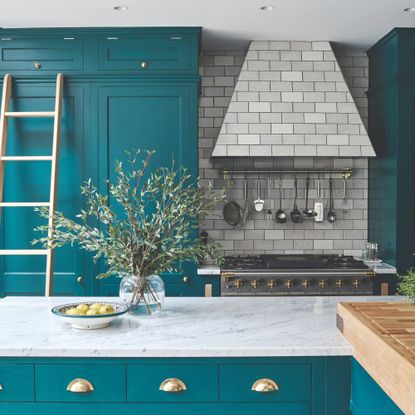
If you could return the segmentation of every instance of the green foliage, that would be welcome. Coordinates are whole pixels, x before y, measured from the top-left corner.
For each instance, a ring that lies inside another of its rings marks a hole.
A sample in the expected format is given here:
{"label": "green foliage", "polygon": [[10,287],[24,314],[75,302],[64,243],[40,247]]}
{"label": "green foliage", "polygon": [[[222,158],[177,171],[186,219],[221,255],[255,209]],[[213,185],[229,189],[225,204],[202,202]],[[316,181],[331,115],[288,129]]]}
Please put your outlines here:
{"label": "green foliage", "polygon": [[400,281],[398,285],[398,293],[407,296],[410,300],[411,302],[415,303],[415,270],[413,269],[409,269],[411,270],[408,270],[406,275],[402,276],[399,277]]}
{"label": "green foliage", "polygon": [[[35,229],[45,235],[33,241],[33,244],[42,243],[44,247],[57,248],[67,244],[77,245],[83,250],[94,253],[94,262],[104,257],[108,271],[96,277],[103,278],[113,275],[120,276],[131,274],[144,277],[165,272],[175,271],[179,261],[198,261],[209,255],[220,263],[221,257],[215,244],[211,240],[206,244],[196,238],[199,220],[208,211],[213,209],[224,200],[224,193],[214,193],[211,188],[205,190],[200,188],[198,180],[194,181],[184,167],[176,168],[173,162],[171,168],[161,167],[147,174],[154,151],[139,151],[128,152],[128,167],[125,171],[122,161],[116,161],[115,170],[117,177],[114,183],[109,183],[109,192],[113,208],[109,206],[109,197],[98,192],[97,188],[88,181],[80,188],[85,198],[87,208],[77,215],[78,221],[67,218],[60,211],[54,214],[55,223],[51,238],[47,237],[48,225],[41,226]],[[48,218],[48,208],[36,209],[43,218]]]}

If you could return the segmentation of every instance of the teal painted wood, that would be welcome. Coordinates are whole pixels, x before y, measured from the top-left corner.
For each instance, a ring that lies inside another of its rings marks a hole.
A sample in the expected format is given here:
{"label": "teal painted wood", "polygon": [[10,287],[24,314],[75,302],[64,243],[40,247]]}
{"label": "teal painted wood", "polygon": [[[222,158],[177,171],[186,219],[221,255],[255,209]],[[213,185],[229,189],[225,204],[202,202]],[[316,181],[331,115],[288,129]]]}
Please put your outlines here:
{"label": "teal painted wood", "polygon": [[0,394],[0,402],[10,402],[17,401],[21,402],[30,401],[34,401],[34,366],[31,364],[2,364],[0,367],[0,383],[1,387]]}
{"label": "teal painted wood", "polygon": [[[126,383],[125,366],[121,365],[98,364],[37,364],[35,368],[36,396],[36,402],[81,402],[85,403],[94,402],[125,402],[126,392]],[[94,391],[90,393],[73,393],[67,390],[68,384],[73,380],[79,378],[86,379],[92,383]]]}
{"label": "teal painted wood", "polygon": [[[0,358],[0,368],[5,365],[35,365],[36,380],[41,386],[36,385],[36,402],[30,406],[23,403],[13,404],[0,402],[0,415],[19,413],[38,415],[52,414],[60,404],[58,413],[65,415],[70,413],[85,414],[87,410],[104,415],[115,413],[122,414],[137,411],[144,413],[211,414],[240,413],[245,414],[259,413],[278,415],[349,415],[348,406],[350,397],[346,385],[337,379],[349,379],[347,358],[329,357],[223,358],[28,358]],[[250,382],[266,376],[279,376],[275,380],[280,386],[281,400],[263,397],[251,399]],[[67,399],[66,388],[67,382],[78,377],[85,377],[94,383],[95,391],[88,397],[74,397],[69,406],[56,401]],[[165,397],[158,392],[158,384],[168,376],[185,378],[189,389],[189,394],[182,397]],[[114,393],[107,388],[108,381],[114,386]],[[121,390],[128,391],[121,400]],[[113,404],[108,402],[120,399],[119,403]],[[123,372],[127,385],[120,377]],[[232,368],[236,368],[238,373],[228,371]],[[106,391],[105,396],[100,392],[103,387]],[[139,398],[139,402],[130,402]],[[225,371],[229,376],[223,377]],[[299,398],[308,400],[301,402]],[[108,372],[109,367],[115,368]],[[293,388],[292,392],[286,389]]]}
{"label": "teal painted wood", "polygon": [[[127,369],[127,390],[127,402],[159,402],[172,403],[195,402],[217,402],[219,397],[218,368],[216,365],[195,365],[150,365],[129,365]],[[169,378],[177,378],[183,381],[188,389],[180,393],[167,393],[159,390],[161,382]]]}
{"label": "teal painted wood", "polygon": [[[253,365],[248,365],[224,365],[220,367],[221,401],[228,402],[234,402],[238,401],[247,402],[267,402],[290,401],[311,401],[311,365],[307,364]],[[262,378],[269,378],[276,381],[279,389],[276,393],[259,393],[252,391],[252,387],[256,380]]]}
{"label": "teal painted wood", "polygon": [[[369,239],[379,243],[381,258],[397,266],[399,274],[414,266],[414,256],[415,239],[413,231],[415,227],[415,219],[411,216],[401,214],[401,206],[411,211],[415,205],[415,174],[413,161],[415,150],[413,138],[415,131],[414,119],[415,109],[415,65],[413,61],[415,29],[395,29],[378,42],[369,52],[370,82],[369,101],[369,133],[377,153],[377,158],[369,159]],[[388,211],[388,216],[380,213]]]}
{"label": "teal painted wood", "polygon": [[[87,177],[83,161],[84,137],[88,130],[85,127],[85,89],[82,85],[73,86],[66,83],[64,89],[60,162],[58,184],[58,197],[57,208],[72,217],[82,208],[82,199],[79,194],[79,187]],[[49,201],[50,161],[22,162],[8,161],[5,165],[5,178],[4,201]],[[1,256],[0,261],[1,266],[0,291],[3,295],[28,295],[44,293],[44,277],[46,262],[44,256]],[[7,155],[51,155],[52,147],[53,119],[9,119]],[[40,234],[34,232],[34,228],[43,222],[32,208],[3,208],[1,228],[1,244],[4,249],[42,249],[41,245],[32,248],[31,241]],[[86,288],[76,283],[77,276],[84,273],[83,253],[67,246],[56,251],[54,289],[55,295],[83,295]],[[34,85],[17,80],[14,84],[11,105],[14,111],[52,110],[54,106],[55,80]]]}
{"label": "teal painted wood", "polygon": [[403,415],[403,413],[389,397],[355,359],[352,359],[352,385],[351,408],[353,415]]}

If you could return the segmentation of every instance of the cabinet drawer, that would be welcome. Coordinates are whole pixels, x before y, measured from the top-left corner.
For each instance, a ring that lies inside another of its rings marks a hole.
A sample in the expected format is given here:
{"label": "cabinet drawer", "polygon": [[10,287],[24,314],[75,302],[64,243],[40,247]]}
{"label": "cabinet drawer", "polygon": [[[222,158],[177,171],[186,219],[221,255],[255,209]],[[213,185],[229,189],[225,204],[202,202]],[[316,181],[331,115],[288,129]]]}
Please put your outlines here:
{"label": "cabinet drawer", "polygon": [[0,70],[15,71],[32,71],[36,72],[59,71],[76,71],[83,70],[84,65],[83,58],[83,39],[71,39],[66,40],[62,38],[34,39],[21,39],[0,40]]}
{"label": "cabinet drawer", "polygon": [[99,71],[126,71],[138,73],[147,73],[169,71],[189,71],[191,68],[191,39],[184,37],[175,37],[138,37],[118,38],[110,39],[106,38],[99,41]]}
{"label": "cabinet drawer", "polygon": [[[130,402],[213,402],[218,400],[218,371],[217,366],[193,365],[165,365],[161,366],[155,365],[132,365],[127,368],[128,373],[127,376],[127,400]],[[186,389],[178,392],[164,391],[160,389],[163,382],[172,379],[165,387],[165,389],[174,388],[181,381]]]}
{"label": "cabinet drawer", "polygon": [[34,370],[33,365],[1,365],[0,367],[0,383],[1,387],[0,392],[0,402],[11,401],[34,401]]}
{"label": "cabinet drawer", "polygon": [[[219,367],[220,391],[220,400],[224,402],[235,402],[239,401],[246,402],[310,401],[311,397],[311,365],[307,364],[279,364],[277,365],[223,365]],[[260,392],[252,390],[254,383],[262,379],[269,380],[276,382],[277,390],[270,392]]]}
{"label": "cabinet drawer", "polygon": [[[125,401],[126,392],[125,367],[121,365],[97,365],[87,364],[83,365],[79,364],[73,365],[37,365],[35,370],[36,388],[36,401],[45,402],[121,402]],[[89,381],[94,390],[87,392],[72,392],[67,389],[69,384],[76,379],[83,379]]]}

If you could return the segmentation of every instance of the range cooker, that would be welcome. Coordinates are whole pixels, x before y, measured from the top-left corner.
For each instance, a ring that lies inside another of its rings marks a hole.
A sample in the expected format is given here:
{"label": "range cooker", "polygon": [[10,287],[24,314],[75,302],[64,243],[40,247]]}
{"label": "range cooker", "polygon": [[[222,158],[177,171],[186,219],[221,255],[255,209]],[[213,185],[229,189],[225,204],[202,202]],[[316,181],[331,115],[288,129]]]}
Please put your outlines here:
{"label": "range cooker", "polygon": [[373,295],[373,283],[374,271],[362,261],[350,256],[326,255],[260,255],[258,256],[231,256],[225,257],[225,261],[221,271],[221,288],[222,296],[250,296],[254,295],[273,296],[300,295]]}

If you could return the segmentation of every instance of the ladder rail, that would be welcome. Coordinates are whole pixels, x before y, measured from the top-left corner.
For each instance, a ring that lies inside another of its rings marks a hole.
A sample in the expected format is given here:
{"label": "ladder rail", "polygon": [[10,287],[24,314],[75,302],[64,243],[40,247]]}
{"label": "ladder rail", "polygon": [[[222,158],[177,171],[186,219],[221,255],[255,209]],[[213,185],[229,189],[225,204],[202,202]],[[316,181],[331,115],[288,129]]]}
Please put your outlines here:
{"label": "ladder rail", "polygon": [[5,115],[6,112],[9,111],[10,104],[11,88],[11,75],[6,74],[4,78],[2,96],[1,106],[0,113],[0,202],[4,201],[3,200],[4,190],[4,175],[5,169],[3,157],[5,156],[7,144],[8,119]]}

